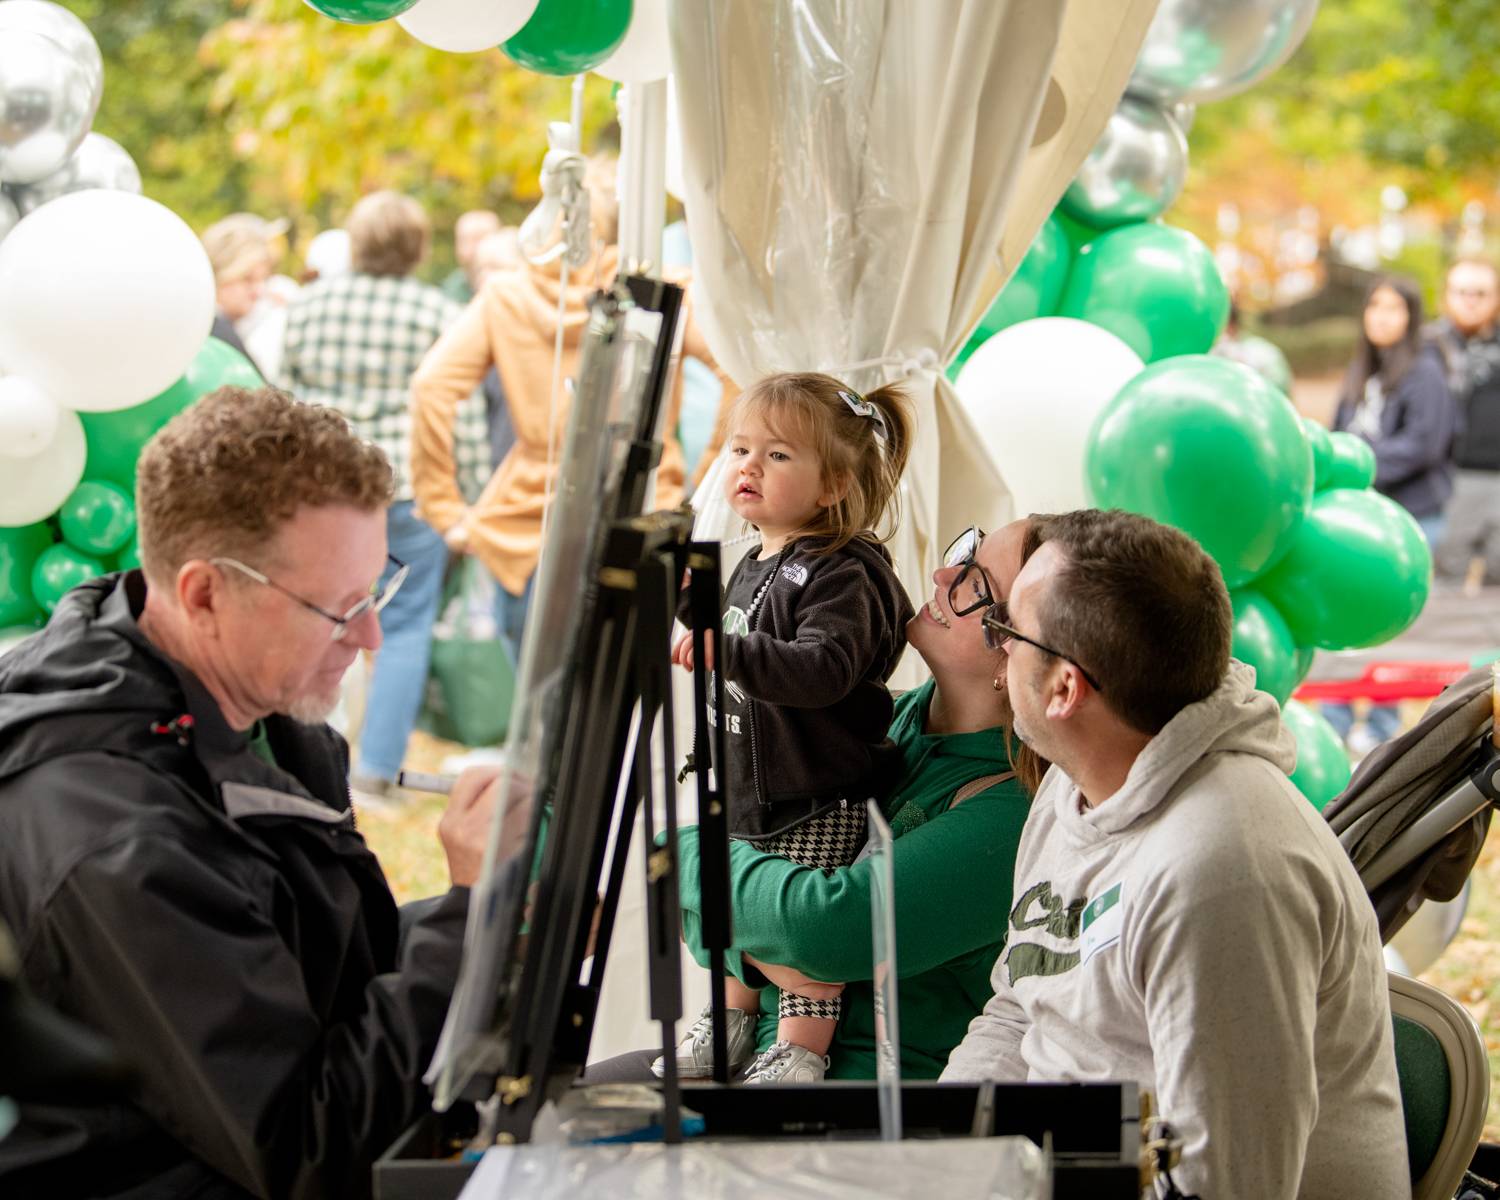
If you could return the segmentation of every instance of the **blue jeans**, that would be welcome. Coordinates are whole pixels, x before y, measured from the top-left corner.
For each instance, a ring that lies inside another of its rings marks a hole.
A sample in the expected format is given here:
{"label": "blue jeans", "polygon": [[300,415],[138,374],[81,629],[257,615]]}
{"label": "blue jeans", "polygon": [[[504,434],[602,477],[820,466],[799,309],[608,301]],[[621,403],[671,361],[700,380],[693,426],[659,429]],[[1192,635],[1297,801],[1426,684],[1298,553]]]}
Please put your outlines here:
{"label": "blue jeans", "polygon": [[1438,513],[1432,515],[1415,518],[1425,537],[1434,555],[1445,531],[1447,523],[1446,513]]}
{"label": "blue jeans", "polygon": [[408,578],[380,615],[383,643],[377,654],[358,746],[357,775],[394,781],[423,700],[429,665],[432,628],[438,612],[448,551],[440,535],[415,515],[413,501],[393,503],[387,514],[389,552],[410,567]]}
{"label": "blue jeans", "polygon": [[[1385,742],[1400,732],[1401,725],[1398,706],[1394,704],[1375,704],[1368,710],[1367,725],[1372,736],[1378,741]],[[1345,703],[1326,703],[1321,706],[1321,712],[1342,740],[1347,740],[1355,722],[1353,705]]]}
{"label": "blue jeans", "polygon": [[513,665],[518,668],[525,623],[532,596],[537,572],[533,570],[520,596],[511,595],[503,585],[497,582],[494,613],[498,634],[510,653]]}

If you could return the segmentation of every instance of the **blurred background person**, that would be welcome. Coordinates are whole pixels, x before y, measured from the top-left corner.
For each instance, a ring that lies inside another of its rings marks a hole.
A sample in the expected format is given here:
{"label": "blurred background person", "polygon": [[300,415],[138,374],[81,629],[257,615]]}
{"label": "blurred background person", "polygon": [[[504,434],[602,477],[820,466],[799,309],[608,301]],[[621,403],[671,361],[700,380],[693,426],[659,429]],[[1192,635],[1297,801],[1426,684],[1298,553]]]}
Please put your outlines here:
{"label": "blurred background person", "polygon": [[[1422,341],[1422,300],[1414,282],[1390,275],[1377,281],[1368,294],[1363,312],[1361,337],[1344,381],[1333,423],[1334,429],[1355,434],[1370,444],[1376,459],[1375,489],[1402,505],[1416,520],[1431,547],[1442,537],[1445,509],[1453,489],[1452,451],[1457,414],[1439,355]],[[1364,730],[1352,736],[1353,714],[1349,705],[1324,705],[1323,713],[1356,753],[1363,753],[1393,735],[1401,726],[1395,705],[1372,707]]]}
{"label": "blurred background person", "polygon": [[330,279],[349,274],[351,269],[349,233],[346,229],[334,228],[321,231],[311,239],[304,257],[304,264],[301,281],[304,286],[320,279]]}
{"label": "blurred background person", "polygon": [[[409,463],[412,432],[410,393],[411,377],[431,346],[461,311],[438,290],[411,276],[428,250],[430,226],[418,202],[389,190],[363,197],[347,220],[352,272],[310,284],[289,306],[282,383],[302,400],[336,407],[361,437],[379,446],[391,460],[396,476],[395,500],[386,514],[390,554],[410,569],[404,585],[381,614],[383,644],[376,655],[351,781],[357,800],[378,804],[390,791],[421,705],[429,667],[431,629],[437,613],[448,554],[442,537],[415,513]],[[472,387],[456,400],[453,445],[455,492],[476,497],[489,473],[488,435],[482,399]]]}
{"label": "blurred background person", "polygon": [[[481,291],[486,281],[498,272],[520,270],[525,264],[519,241],[519,230],[513,227],[505,227],[484,237],[475,251],[474,270],[476,291]],[[497,469],[515,442],[515,432],[497,369],[491,364],[481,383],[486,405],[491,453],[491,469]]]}
{"label": "blurred background person", "polygon": [[1500,585],[1500,328],[1496,328],[1500,305],[1500,277],[1493,263],[1475,259],[1456,261],[1447,274],[1444,293],[1444,314],[1429,330],[1445,359],[1449,382],[1459,410],[1459,429],[1454,448],[1456,473],[1448,523],[1436,555],[1437,574],[1446,579]]}
{"label": "blurred background person", "polygon": [[1453,469],[1450,459],[1454,441],[1456,411],[1439,356],[1425,349],[1421,337],[1421,296],[1414,282],[1394,276],[1381,279],[1369,291],[1363,313],[1362,335],[1342,387],[1333,427],[1362,437],[1373,449],[1377,463],[1374,488],[1405,507],[1416,519],[1431,546],[1439,540],[1446,506],[1453,489]]}
{"label": "blurred background person", "polygon": [[1263,337],[1247,333],[1242,322],[1242,313],[1237,302],[1232,299],[1224,330],[1210,353],[1250,367],[1289,397],[1292,391],[1293,377],[1289,362],[1278,347]]}
{"label": "blurred background person", "polygon": [[479,245],[483,240],[501,229],[500,219],[494,212],[483,210],[471,210],[460,215],[455,224],[454,231],[455,268],[440,285],[444,295],[459,304],[468,304],[478,287],[475,269],[475,257]]}
{"label": "blurred background person", "polygon": [[[593,248],[589,261],[569,271],[566,289],[562,287],[560,258],[494,272],[453,329],[433,348],[414,380],[413,482],[419,510],[453,549],[475,554],[500,584],[496,616],[502,638],[517,658],[541,545],[543,510],[553,487],[572,399],[566,387],[554,387],[554,347],[560,316],[563,330],[562,379],[576,377],[590,294],[616,275],[618,210],[613,163],[594,158],[588,172]],[[475,504],[465,503],[455,477],[453,424],[457,405],[495,367],[515,432],[515,441]],[[683,497],[684,461],[676,434],[682,389],[680,362],[667,403],[655,506],[674,507]],[[718,369],[685,299],[682,311],[682,351]],[[736,392],[733,383],[721,373],[720,412]]]}
{"label": "blurred background person", "polygon": [[211,335],[227,343],[250,359],[264,377],[265,372],[246,346],[240,327],[260,301],[275,264],[274,242],[286,229],[285,221],[271,222],[249,213],[234,213],[209,226],[202,235],[202,241],[214,274],[216,293],[216,305]]}
{"label": "blurred background person", "polygon": [[[712,445],[716,453],[724,434],[721,429],[715,438],[716,425],[721,409],[722,382],[717,372],[704,361],[684,352],[682,366],[683,388],[677,431],[685,464],[698,464],[685,481],[685,491],[689,496],[713,461],[713,455],[706,453]],[[669,277],[679,280],[689,277],[692,264],[692,251],[685,220],[678,220],[663,230],[663,266]]]}
{"label": "blurred background person", "polygon": [[273,273],[267,280],[254,308],[238,324],[238,330],[249,355],[265,379],[273,379],[279,377],[281,356],[285,335],[287,305],[301,291],[301,283],[285,274]]}

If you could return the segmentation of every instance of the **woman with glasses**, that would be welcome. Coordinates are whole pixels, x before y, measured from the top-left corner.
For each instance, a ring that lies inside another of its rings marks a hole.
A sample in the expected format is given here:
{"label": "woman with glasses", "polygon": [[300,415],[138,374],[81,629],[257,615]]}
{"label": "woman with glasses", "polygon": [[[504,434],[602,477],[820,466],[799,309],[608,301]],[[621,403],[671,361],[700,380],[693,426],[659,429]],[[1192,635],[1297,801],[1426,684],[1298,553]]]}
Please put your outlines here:
{"label": "woman with glasses", "polygon": [[[1033,790],[1048,765],[1011,738],[1001,636],[985,630],[984,618],[1004,619],[1008,589],[1033,546],[1024,521],[987,535],[972,527],[953,542],[907,632],[909,644],[926,662],[933,679],[897,699],[892,726],[891,786],[882,803],[892,829],[901,979],[901,1071],[906,1078],[935,1078],[990,995],[989,972],[1004,943],[1010,910],[1014,859]],[[868,860],[829,870],[808,868],[736,840],[729,845],[735,944],[727,956],[733,971],[748,982],[769,984],[817,999],[828,994],[819,984],[842,984],[843,1013],[830,1052],[829,1078],[868,1079],[875,1076],[876,1044],[871,949],[871,868]],[[698,840],[692,827],[683,830],[680,845],[682,914],[686,944],[699,954]],[[656,1051],[640,1051],[596,1064],[588,1072],[590,1082],[646,1078]],[[770,1014],[761,1018],[756,1044],[763,1049],[775,1037],[776,1019]]]}

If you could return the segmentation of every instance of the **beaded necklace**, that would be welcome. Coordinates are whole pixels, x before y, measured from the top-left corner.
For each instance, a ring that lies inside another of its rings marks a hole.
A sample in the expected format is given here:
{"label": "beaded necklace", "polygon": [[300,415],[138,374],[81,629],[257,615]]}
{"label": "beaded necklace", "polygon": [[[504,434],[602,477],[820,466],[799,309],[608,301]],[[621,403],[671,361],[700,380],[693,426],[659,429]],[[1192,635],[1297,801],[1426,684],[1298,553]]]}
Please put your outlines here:
{"label": "beaded necklace", "polygon": [[770,571],[757,590],[746,613],[746,624],[748,629],[754,631],[754,618],[762,602],[772,583],[780,573],[783,562],[791,547],[789,542],[779,553]]}

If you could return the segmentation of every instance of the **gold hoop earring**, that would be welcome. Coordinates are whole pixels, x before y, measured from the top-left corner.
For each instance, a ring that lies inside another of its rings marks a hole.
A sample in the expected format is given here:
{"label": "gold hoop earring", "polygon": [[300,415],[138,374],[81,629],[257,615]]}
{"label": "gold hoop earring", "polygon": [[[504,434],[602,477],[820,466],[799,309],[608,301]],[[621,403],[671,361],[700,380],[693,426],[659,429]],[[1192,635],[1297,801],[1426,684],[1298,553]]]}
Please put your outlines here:
{"label": "gold hoop earring", "polygon": [[996,692],[1003,692],[1006,690],[1004,684],[1002,684],[998,677],[992,678],[992,689]]}

